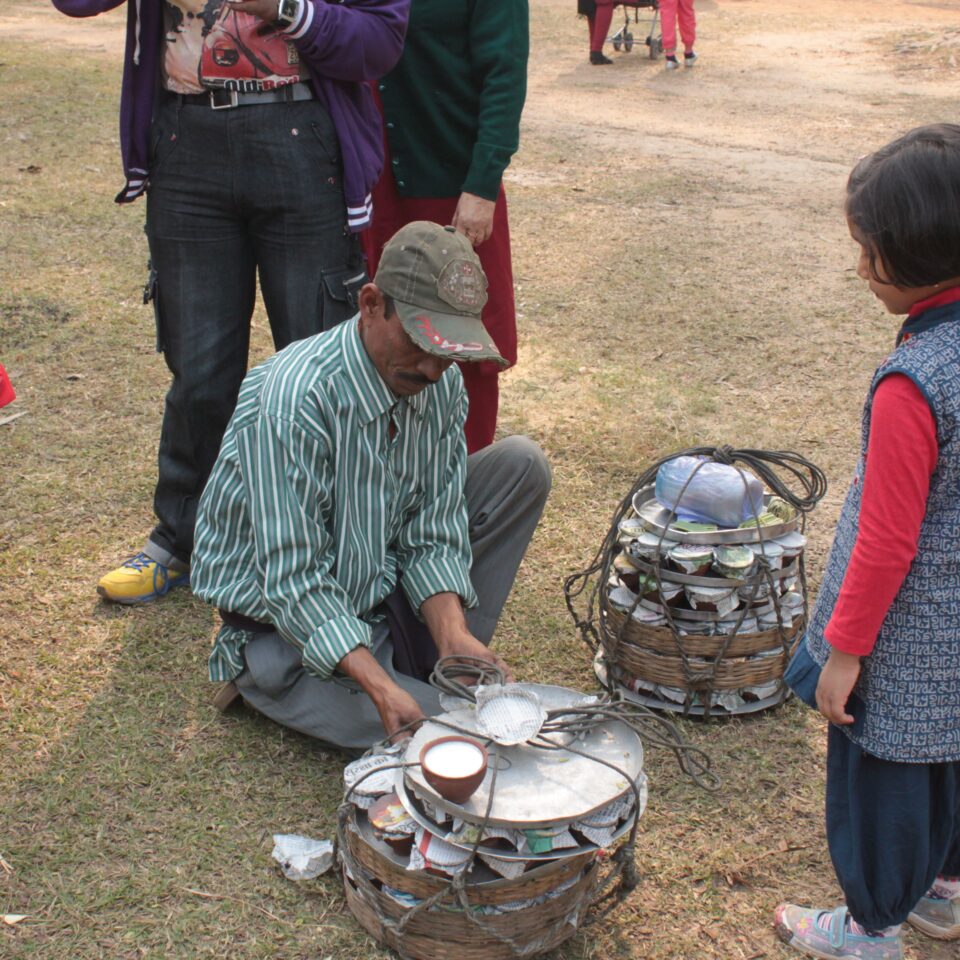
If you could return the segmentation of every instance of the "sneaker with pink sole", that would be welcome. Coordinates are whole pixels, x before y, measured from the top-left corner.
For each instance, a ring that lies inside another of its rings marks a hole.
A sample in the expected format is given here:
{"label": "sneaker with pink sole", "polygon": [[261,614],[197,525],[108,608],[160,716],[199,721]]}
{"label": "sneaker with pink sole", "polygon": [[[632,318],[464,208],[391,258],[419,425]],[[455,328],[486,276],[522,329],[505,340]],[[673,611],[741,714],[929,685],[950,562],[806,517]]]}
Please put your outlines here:
{"label": "sneaker with pink sole", "polygon": [[781,904],[775,910],[774,927],[779,938],[802,953],[825,960],[904,960],[902,937],[899,933],[891,936],[871,936],[854,933],[851,928],[849,915],[846,906],[841,906],[832,911],[803,908],[790,904]]}

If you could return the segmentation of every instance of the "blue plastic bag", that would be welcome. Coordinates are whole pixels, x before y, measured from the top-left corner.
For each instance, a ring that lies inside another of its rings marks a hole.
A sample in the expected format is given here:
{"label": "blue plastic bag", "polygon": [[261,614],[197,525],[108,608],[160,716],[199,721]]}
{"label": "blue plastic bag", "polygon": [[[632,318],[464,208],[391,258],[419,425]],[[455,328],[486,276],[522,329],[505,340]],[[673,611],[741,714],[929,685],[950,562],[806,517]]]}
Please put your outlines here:
{"label": "blue plastic bag", "polygon": [[[661,505],[676,512],[678,519],[713,524],[723,527],[738,527],[743,521],[763,513],[763,485],[756,476],[744,468],[710,461],[700,457],[680,456],[664,463],[658,469],[655,486],[655,497]],[[691,482],[683,489],[689,478]]]}

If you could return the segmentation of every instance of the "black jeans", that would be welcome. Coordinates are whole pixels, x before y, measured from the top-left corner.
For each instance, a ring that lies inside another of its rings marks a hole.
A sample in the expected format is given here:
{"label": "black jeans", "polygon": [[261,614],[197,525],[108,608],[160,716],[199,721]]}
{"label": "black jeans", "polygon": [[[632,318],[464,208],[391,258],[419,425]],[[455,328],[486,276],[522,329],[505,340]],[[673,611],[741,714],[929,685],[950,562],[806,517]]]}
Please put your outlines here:
{"label": "black jeans", "polygon": [[331,327],[356,313],[356,294],[366,278],[357,237],[347,232],[338,138],[326,110],[315,100],[214,110],[165,96],[155,119],[146,223],[152,266],[150,288],[156,309],[158,345],[173,376],[163,415],[154,506],[158,521],[149,543],[182,563],[189,563],[198,500],[211,470],[247,368],[250,318],[254,309],[257,273],[276,349]]}

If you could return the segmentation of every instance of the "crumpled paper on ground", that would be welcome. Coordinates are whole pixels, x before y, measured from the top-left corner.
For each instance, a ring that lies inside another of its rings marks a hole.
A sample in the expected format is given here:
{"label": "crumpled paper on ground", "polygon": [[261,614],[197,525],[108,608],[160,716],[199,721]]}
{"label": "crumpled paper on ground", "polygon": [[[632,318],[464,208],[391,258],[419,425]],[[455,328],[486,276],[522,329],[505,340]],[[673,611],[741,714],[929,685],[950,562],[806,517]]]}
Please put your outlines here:
{"label": "crumpled paper on ground", "polygon": [[312,879],[330,870],[333,864],[333,845],[331,841],[314,839],[298,835],[273,835],[275,845],[271,855],[280,864],[282,871],[287,878],[293,880],[307,880]]}

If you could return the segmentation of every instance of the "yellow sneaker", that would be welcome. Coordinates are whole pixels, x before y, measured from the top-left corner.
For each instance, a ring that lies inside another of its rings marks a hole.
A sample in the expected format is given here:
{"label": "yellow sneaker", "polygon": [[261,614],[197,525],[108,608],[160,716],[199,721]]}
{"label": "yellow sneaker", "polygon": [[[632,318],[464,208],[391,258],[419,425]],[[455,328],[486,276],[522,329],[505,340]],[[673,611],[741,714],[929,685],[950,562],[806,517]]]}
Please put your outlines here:
{"label": "yellow sneaker", "polygon": [[125,561],[121,566],[102,577],[97,586],[98,594],[108,600],[124,604],[146,603],[164,595],[172,588],[189,584],[189,571],[178,572],[173,571],[141,552]]}

